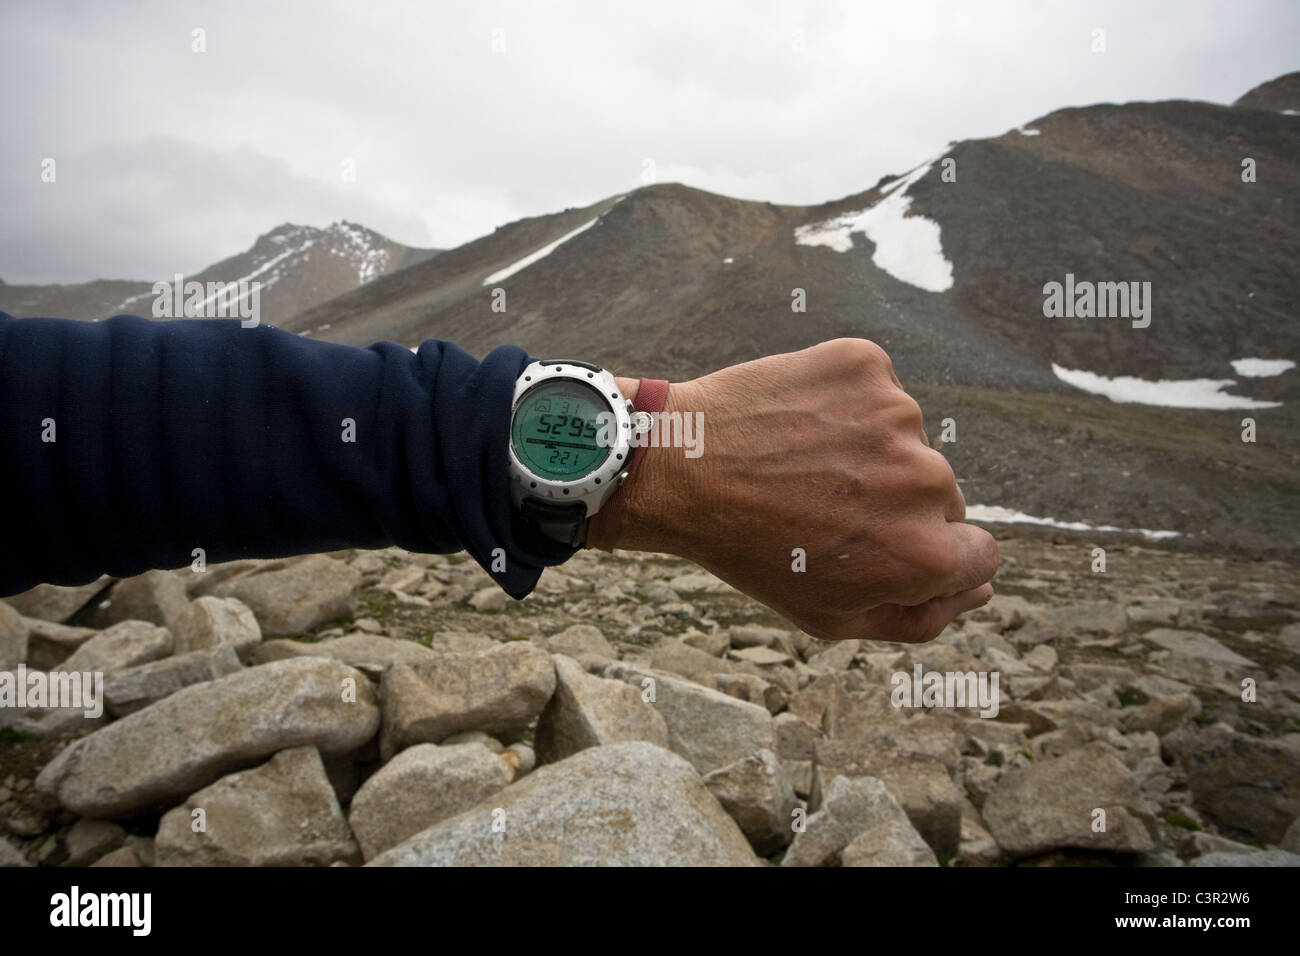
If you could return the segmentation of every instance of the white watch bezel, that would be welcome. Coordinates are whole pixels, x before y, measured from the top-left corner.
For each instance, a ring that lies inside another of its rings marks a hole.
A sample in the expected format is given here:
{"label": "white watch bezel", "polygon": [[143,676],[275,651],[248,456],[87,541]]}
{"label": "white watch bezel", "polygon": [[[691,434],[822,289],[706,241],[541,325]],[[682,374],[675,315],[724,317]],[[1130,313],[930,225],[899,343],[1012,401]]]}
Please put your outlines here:
{"label": "white watch bezel", "polygon": [[[563,360],[544,360],[530,363],[517,379],[512,401],[508,446],[512,501],[517,509],[525,498],[565,503],[579,501],[585,504],[587,518],[595,515],[626,478],[632,452],[632,405],[622,394],[610,371]],[[536,474],[520,461],[514,449],[513,424],[521,400],[525,394],[541,384],[558,379],[571,380],[592,387],[598,391],[614,416],[615,440],[606,459],[593,471],[578,479],[559,481]]]}

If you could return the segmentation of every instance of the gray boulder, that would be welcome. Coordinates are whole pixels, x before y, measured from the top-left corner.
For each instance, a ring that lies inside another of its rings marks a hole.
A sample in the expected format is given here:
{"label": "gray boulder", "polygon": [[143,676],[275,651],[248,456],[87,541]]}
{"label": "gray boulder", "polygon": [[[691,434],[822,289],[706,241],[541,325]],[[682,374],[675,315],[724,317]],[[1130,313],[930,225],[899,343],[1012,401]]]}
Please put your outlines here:
{"label": "gray boulder", "polygon": [[127,620],[145,621],[171,629],[176,621],[189,607],[185,581],[174,571],[152,570],[136,576],[119,580],[86,612],[79,616],[78,622],[87,626],[104,629]]}
{"label": "gray boulder", "polygon": [[555,669],[550,656],[540,648],[524,642],[510,642],[476,654],[443,654],[428,662],[394,664],[384,673],[381,689],[383,704],[383,731],[381,737],[381,754],[386,758],[412,743],[435,742],[460,731],[480,730],[498,737],[517,737],[539,716],[555,689]]}
{"label": "gray boulder", "polygon": [[537,756],[544,763],[551,763],[590,747],[632,740],[643,740],[668,748],[668,731],[664,719],[652,704],[644,702],[639,691],[623,682],[589,675],[578,661],[564,655],[555,655],[556,689],[539,718],[535,738]]}
{"label": "gray boulder", "polygon": [[106,575],[90,583],[78,586],[62,586],[41,584],[25,592],[5,598],[5,602],[23,616],[59,623],[64,623],[93,598],[106,588],[114,579]]}
{"label": "gray boulder", "polygon": [[234,573],[213,586],[209,593],[219,597],[236,597],[252,610],[264,633],[285,634],[304,632],[324,623],[355,612],[359,596],[361,574],[342,561],[318,554],[298,559],[288,559],[257,564]]}
{"label": "gray boulder", "polygon": [[605,669],[605,677],[625,681],[647,694],[653,685],[654,697],[653,703],[667,724],[669,748],[684,757],[702,774],[721,768],[760,750],[776,750],[774,722],[766,708],[728,696],[719,692],[662,672],[630,666],[621,662],[611,662]]}
{"label": "gray boulder", "polygon": [[325,866],[337,861],[360,862],[360,853],[328,780],[321,758],[315,747],[305,746],[283,750],[259,767],[233,773],[196,792],[161,818],[155,844],[157,866]]}
{"label": "gray boulder", "polygon": [[925,841],[912,825],[905,812],[880,780],[867,776],[851,779],[838,775],[827,784],[821,808],[806,819],[802,832],[795,832],[794,840],[782,861],[782,866],[820,866],[840,861],[843,865],[862,866],[937,866],[937,860]]}
{"label": "gray boulder", "polygon": [[104,695],[107,708],[114,717],[124,717],[160,700],[188,686],[217,679],[239,671],[243,667],[232,645],[224,645],[166,658],[116,672],[105,680]]}
{"label": "gray boulder", "polygon": [[[1141,854],[1155,848],[1147,826],[1152,820],[1135,777],[1106,744],[1096,741],[1057,757],[1005,772],[981,809],[988,830],[1003,850],[1014,857],[1026,857],[1064,848]],[[1094,832],[1095,809],[1105,810],[1105,831]]]}
{"label": "gray boulder", "polygon": [[587,749],[561,762],[544,766],[473,809],[427,829],[377,857],[370,865],[401,866],[475,865],[670,866],[751,866],[760,864],[739,828],[709,793],[687,761],[648,742],[627,742]]}
{"label": "gray boulder", "polygon": [[180,654],[228,644],[240,652],[261,642],[261,630],[253,611],[237,598],[221,598],[202,595],[177,616],[171,627],[175,641],[175,653]]}
{"label": "gray boulder", "polygon": [[114,625],[87,641],[60,665],[59,670],[66,672],[102,672],[106,675],[163,658],[171,654],[173,646],[172,634],[165,628],[143,621],[128,620]]}
{"label": "gray boulder", "polygon": [[165,808],[227,774],[253,765],[281,750],[309,744],[329,753],[353,751],[373,738],[379,726],[379,709],[372,686],[359,671],[325,659],[296,659],[247,669],[213,681],[190,686],[72,743],[42,770],[35,785],[77,815],[122,819]]}
{"label": "gray boulder", "polygon": [[28,626],[27,661],[29,668],[49,671],[60,667],[65,660],[90,639],[100,633],[92,628],[68,626],[35,618],[23,618],[24,623]]}
{"label": "gray boulder", "polygon": [[913,752],[899,753],[872,740],[859,738],[851,740],[821,740],[816,743],[810,806],[814,811],[820,808],[828,785],[837,775],[852,778],[867,776],[878,778],[908,815],[913,825],[935,852],[948,857],[955,856],[959,848],[963,798],[940,759],[926,754]]}
{"label": "gray boulder", "polygon": [[495,754],[481,743],[467,743],[451,746],[418,744],[402,751],[367,780],[353,798],[349,812],[349,821],[366,861],[437,823],[470,809],[507,786],[515,773],[502,755]]}
{"label": "gray boulder", "polygon": [[1237,732],[1222,723],[1201,729],[1190,724],[1162,739],[1163,747],[1185,769],[1195,805],[1222,824],[1247,832],[1264,843],[1278,844],[1300,812],[1300,749]]}
{"label": "gray boulder", "polygon": [[762,750],[703,776],[704,784],[746,835],[754,849],[761,857],[770,855],[789,843],[793,837],[792,825],[794,810],[799,806],[789,765],[782,763],[771,750]]}

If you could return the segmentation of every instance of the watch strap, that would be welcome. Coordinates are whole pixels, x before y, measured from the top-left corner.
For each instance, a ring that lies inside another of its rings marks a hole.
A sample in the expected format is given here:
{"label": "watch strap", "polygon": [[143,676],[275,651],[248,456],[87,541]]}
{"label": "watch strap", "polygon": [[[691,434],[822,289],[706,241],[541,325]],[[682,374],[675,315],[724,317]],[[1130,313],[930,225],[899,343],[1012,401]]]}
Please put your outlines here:
{"label": "watch strap", "polygon": [[[639,383],[638,391],[633,406],[635,412],[646,412],[655,417],[662,412],[666,404],[669,388],[669,381],[643,378]],[[634,449],[627,471],[629,477],[634,473],[646,449],[647,444],[638,444]]]}

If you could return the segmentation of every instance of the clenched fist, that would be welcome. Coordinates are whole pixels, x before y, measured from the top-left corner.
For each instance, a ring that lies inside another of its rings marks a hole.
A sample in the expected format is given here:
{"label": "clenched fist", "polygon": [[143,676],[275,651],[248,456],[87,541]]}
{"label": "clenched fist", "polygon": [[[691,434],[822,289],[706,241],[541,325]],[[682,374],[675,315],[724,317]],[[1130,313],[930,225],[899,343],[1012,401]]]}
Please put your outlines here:
{"label": "clenched fist", "polygon": [[[883,349],[864,339],[837,339],[798,352],[762,358],[671,386],[665,412],[703,413],[703,454],[694,459],[673,447],[647,447],[638,469],[612,501],[591,520],[588,546],[672,553],[690,559],[821,639],[859,638],[915,642],[934,639],[956,615],[984,604],[992,597],[998,550],[990,533],[965,523],[965,502],[948,462],[925,439],[920,408],[903,390]],[[624,394],[633,399],[638,382],[620,379]]]}

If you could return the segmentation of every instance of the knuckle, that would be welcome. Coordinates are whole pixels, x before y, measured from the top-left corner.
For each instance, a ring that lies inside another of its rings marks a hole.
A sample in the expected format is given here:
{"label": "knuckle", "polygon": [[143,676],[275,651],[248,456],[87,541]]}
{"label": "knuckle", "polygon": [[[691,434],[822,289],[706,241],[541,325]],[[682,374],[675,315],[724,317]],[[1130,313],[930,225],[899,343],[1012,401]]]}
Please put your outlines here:
{"label": "knuckle", "polygon": [[892,369],[892,363],[884,349],[876,343],[870,340],[857,338],[842,338],[826,343],[835,350],[834,354],[850,365],[856,368],[866,367],[870,369],[883,368]]}

